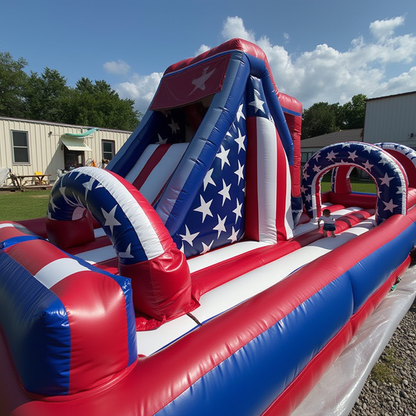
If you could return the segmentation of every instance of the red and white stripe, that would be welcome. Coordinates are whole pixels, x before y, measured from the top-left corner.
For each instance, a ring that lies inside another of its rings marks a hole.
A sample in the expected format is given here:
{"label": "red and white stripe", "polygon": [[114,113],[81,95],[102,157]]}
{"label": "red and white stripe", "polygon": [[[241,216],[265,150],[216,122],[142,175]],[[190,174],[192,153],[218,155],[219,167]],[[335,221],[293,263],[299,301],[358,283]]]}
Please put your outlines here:
{"label": "red and white stripe", "polygon": [[286,240],[293,236],[292,227],[293,223],[291,209],[291,200],[290,196],[291,184],[289,165],[284,150],[274,123],[268,119],[261,117],[247,119],[247,130],[250,138],[247,156],[247,160],[246,207],[246,236],[258,241],[270,243],[275,243],[279,240]]}
{"label": "red and white stripe", "polygon": [[154,204],[157,200],[161,192],[165,187],[175,169],[179,163],[188,146],[188,143],[179,143],[175,144],[149,144],[129,173],[126,175],[125,179],[132,184],[139,190],[149,203]]}

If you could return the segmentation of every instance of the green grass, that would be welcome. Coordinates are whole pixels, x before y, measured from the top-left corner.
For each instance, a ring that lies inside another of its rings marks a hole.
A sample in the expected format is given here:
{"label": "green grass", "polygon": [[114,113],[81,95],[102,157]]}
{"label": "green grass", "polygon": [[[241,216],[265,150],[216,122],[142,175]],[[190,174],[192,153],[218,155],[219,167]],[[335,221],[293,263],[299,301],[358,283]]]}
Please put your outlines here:
{"label": "green grass", "polygon": [[401,360],[395,356],[395,348],[386,348],[380,358],[374,366],[371,372],[371,379],[378,383],[387,383],[400,384],[401,380],[395,372],[394,369],[396,367],[400,367],[401,363]]}
{"label": "green grass", "polygon": [[0,192],[0,221],[8,220],[13,221],[43,217],[45,217],[50,194],[50,190],[40,190],[42,191],[8,192]]}
{"label": "green grass", "polygon": [[[352,178],[350,180],[353,192],[372,193],[376,193],[376,187],[373,181],[369,180],[361,180]],[[331,186],[331,173],[326,173],[322,179],[321,186],[321,192],[325,192],[330,190]]]}

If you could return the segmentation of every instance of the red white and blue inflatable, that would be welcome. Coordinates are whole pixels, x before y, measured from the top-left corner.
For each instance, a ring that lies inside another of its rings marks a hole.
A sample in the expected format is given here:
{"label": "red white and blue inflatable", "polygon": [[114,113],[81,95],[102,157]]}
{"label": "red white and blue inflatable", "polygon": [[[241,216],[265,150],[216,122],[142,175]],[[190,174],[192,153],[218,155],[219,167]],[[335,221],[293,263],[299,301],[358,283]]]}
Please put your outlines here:
{"label": "red white and blue inflatable", "polygon": [[[298,407],[408,267],[410,253],[416,242],[416,151],[390,143],[373,145],[353,141],[326,147],[310,158],[301,175],[300,163],[301,103],[277,90],[264,52],[253,44],[236,38],[195,58],[169,66],[143,120],[105,170],[91,167],[77,168],[58,179],[52,189],[45,219],[0,223],[0,414],[16,416],[289,415]],[[364,170],[376,183],[377,195],[352,193],[349,179],[352,168]],[[323,238],[316,221],[325,205],[335,218],[337,238]],[[332,191],[322,194],[319,186],[323,175],[332,170]]]}

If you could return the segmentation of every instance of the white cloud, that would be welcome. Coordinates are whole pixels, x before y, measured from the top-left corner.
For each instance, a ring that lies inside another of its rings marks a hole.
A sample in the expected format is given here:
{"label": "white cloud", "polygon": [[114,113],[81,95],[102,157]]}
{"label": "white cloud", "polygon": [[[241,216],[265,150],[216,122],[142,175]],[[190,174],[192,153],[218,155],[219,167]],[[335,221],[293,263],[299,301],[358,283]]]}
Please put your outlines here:
{"label": "white cloud", "polygon": [[388,37],[393,35],[396,28],[404,24],[404,16],[400,16],[392,19],[379,20],[373,21],[375,22],[370,23],[370,31],[376,39],[380,40],[384,40]]}
{"label": "white cloud", "polygon": [[153,98],[162,77],[164,73],[155,73],[145,76],[134,74],[132,78],[127,82],[120,83],[115,88],[120,97],[132,99],[135,101],[135,107],[144,114]]}
{"label": "white cloud", "polygon": [[197,56],[211,49],[211,47],[204,44],[202,45],[201,45],[199,49],[196,51],[195,56]]}
{"label": "white cloud", "polygon": [[346,51],[339,51],[325,44],[317,45],[314,50],[291,56],[283,46],[271,44],[269,38],[265,36],[256,39],[254,33],[245,29],[243,20],[238,17],[232,17],[225,21],[222,34],[225,40],[238,36],[255,43],[264,50],[268,58],[278,89],[295,97],[301,101],[306,108],[315,103],[321,101],[332,103],[338,102],[342,104],[350,100],[352,96],[361,93],[371,97],[414,90],[415,86],[416,66],[392,79],[386,79],[386,68],[391,64],[410,64],[415,62],[416,52],[416,35],[395,36],[394,31],[397,27],[404,24],[404,17],[398,17],[370,23],[370,30],[377,42],[366,42],[363,37],[352,40],[350,49]]}
{"label": "white cloud", "polygon": [[236,16],[234,17],[228,17],[224,23],[223,28],[221,34],[224,39],[231,39],[236,37],[241,38],[255,43],[255,37],[254,32],[247,30],[244,26],[243,21],[240,17]]}
{"label": "white cloud", "polygon": [[121,60],[116,61],[112,61],[104,63],[104,69],[108,72],[112,74],[121,75],[127,75],[130,70],[130,66],[125,62]]}
{"label": "white cloud", "polygon": [[[254,32],[245,28],[243,20],[236,16],[225,19],[221,33],[224,41],[237,37],[256,43],[267,55],[276,84],[279,90],[300,99],[305,109],[320,101],[343,104],[349,101],[353,95],[362,93],[370,97],[374,97],[416,90],[416,36],[412,34],[396,35],[394,30],[403,25],[405,18],[401,16],[390,19],[378,20],[369,24],[369,29],[373,39],[368,41],[362,36],[352,40],[349,50],[340,51],[326,44],[317,45],[313,50],[290,55],[284,46],[273,45],[267,36],[257,37]],[[154,73],[143,76],[135,74],[126,81],[115,86],[121,97],[134,99],[139,110],[144,113],[153,98],[163,73]],[[127,73],[128,65],[122,61],[105,63],[106,70]],[[211,48],[203,43],[196,52],[196,56]],[[397,71],[400,66],[406,65],[406,70],[401,73]],[[387,76],[392,66],[396,71],[393,75]],[[289,40],[289,35],[283,34],[285,41]]]}

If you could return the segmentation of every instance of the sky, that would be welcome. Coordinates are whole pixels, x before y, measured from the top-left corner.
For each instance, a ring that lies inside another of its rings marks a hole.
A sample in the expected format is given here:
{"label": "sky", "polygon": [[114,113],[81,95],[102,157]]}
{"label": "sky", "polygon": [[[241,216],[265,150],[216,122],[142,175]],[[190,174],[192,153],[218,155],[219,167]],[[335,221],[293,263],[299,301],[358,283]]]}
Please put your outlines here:
{"label": "sky", "polygon": [[250,41],[261,47],[268,57],[277,89],[302,101],[305,109],[318,102],[345,104],[356,94],[365,94],[368,98],[372,98],[416,90],[416,0],[299,0],[295,1],[267,0],[255,2],[228,0],[116,0],[19,0],[11,1],[3,0],[0,9],[0,51],[10,53],[15,60],[21,57],[28,62],[26,71],[41,74],[46,67],[56,70],[67,79],[67,84],[72,87],[82,77],[94,80],[105,80],[121,97],[134,100],[136,109],[144,114],[152,99],[165,69],[171,64],[195,56],[232,38],[239,37]]}

